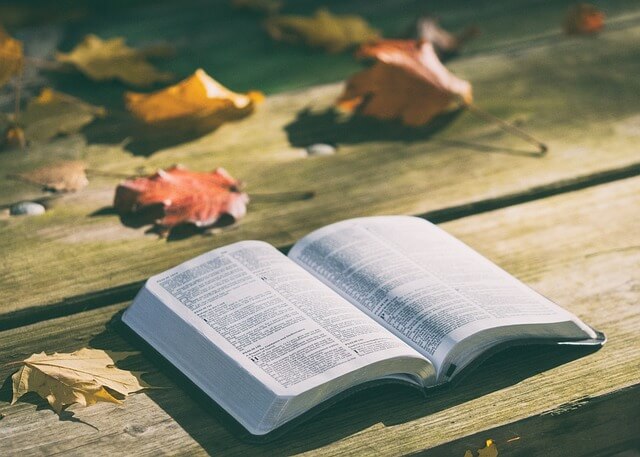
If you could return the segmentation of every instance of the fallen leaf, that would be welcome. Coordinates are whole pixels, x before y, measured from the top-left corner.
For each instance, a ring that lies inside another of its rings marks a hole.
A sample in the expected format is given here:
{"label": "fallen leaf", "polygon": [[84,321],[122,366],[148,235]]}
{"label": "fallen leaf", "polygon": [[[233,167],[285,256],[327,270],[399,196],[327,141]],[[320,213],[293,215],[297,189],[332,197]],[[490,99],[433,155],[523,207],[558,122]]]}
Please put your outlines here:
{"label": "fallen leaf", "polygon": [[43,352],[35,354],[20,362],[23,366],[12,375],[13,389],[12,405],[26,392],[35,392],[46,400],[58,414],[66,407],[75,403],[88,406],[101,401],[119,404],[127,395],[141,390],[149,386],[139,379],[139,374],[117,368],[113,365],[134,353],[107,353],[103,350],[83,348],[72,353],[55,353],[49,356]]}
{"label": "fallen leaf", "polygon": [[432,43],[436,51],[440,56],[456,54],[466,42],[476,37],[479,33],[479,29],[474,26],[468,27],[458,34],[453,34],[441,27],[436,19],[431,17],[423,17],[417,20],[416,29],[418,41],[426,41]]}
{"label": "fallen leaf", "polygon": [[14,125],[15,126],[10,126],[5,129],[3,141],[3,147],[10,149],[20,149],[24,150],[27,144],[26,137],[23,129],[19,127]]}
{"label": "fallen leaf", "polygon": [[160,228],[169,228],[186,223],[193,224],[199,227],[207,227],[216,223],[222,215],[228,214],[236,220],[244,216],[249,199],[247,194],[240,190],[241,182],[230,176],[226,170],[219,168],[211,172],[192,172],[178,165],[165,170],[161,170],[150,176],[125,181],[117,187],[114,200],[114,209],[122,216],[141,214],[148,214],[149,220],[144,222],[156,224]]}
{"label": "fallen leaf", "polygon": [[160,71],[145,60],[145,52],[128,47],[125,43],[124,38],[120,37],[104,40],[94,35],[87,35],[81,43],[68,53],[57,53],[56,58],[59,62],[70,64],[90,78],[96,81],[100,81],[117,79],[125,83],[137,86],[148,86],[157,82],[165,82],[173,78],[171,74]]}
{"label": "fallen leaf", "polygon": [[277,13],[283,6],[284,2],[280,0],[232,0],[231,4],[233,8],[255,12],[260,13],[264,13],[269,15]]}
{"label": "fallen leaf", "polygon": [[24,133],[27,141],[34,141],[45,142],[59,135],[75,133],[91,122],[97,117],[103,117],[106,113],[105,108],[89,104],[69,95],[45,88],[40,94],[29,102],[25,110],[21,115],[19,120],[24,129]]}
{"label": "fallen leaf", "polygon": [[17,175],[19,178],[25,181],[42,186],[46,190],[61,192],[77,191],[87,186],[89,182],[86,175],[86,164],[78,161],[68,161],[45,167]]}
{"label": "fallen leaf", "polygon": [[487,439],[485,447],[481,449],[478,449],[478,457],[496,457],[498,456],[498,452],[496,444],[491,439]]}
{"label": "fallen leaf", "polygon": [[412,126],[427,124],[433,117],[446,110],[453,104],[463,105],[472,103],[472,88],[470,83],[457,77],[448,71],[438,58],[431,43],[412,40],[382,40],[374,44],[361,46],[357,56],[377,59],[373,66],[354,75],[348,80],[345,90],[338,101],[338,106],[343,110],[383,119],[401,119],[404,124]]}
{"label": "fallen leaf", "polygon": [[605,14],[593,5],[585,3],[571,5],[568,10],[564,21],[563,28],[565,32],[570,35],[581,35],[596,34],[604,29]]}
{"label": "fallen leaf", "polygon": [[11,37],[1,25],[0,27],[0,88],[4,85],[14,76],[22,71],[24,62],[23,47],[21,42]]}
{"label": "fallen leaf", "polygon": [[265,21],[265,27],[268,33],[274,40],[295,43],[303,43],[312,48],[321,48],[333,53],[341,52],[356,45],[369,42],[378,39],[380,36],[378,31],[370,27],[364,19],[356,15],[334,15],[325,9],[318,9],[312,17],[292,15],[272,16]]}
{"label": "fallen leaf", "polygon": [[[486,444],[484,448],[478,449],[477,457],[498,457],[498,452],[497,447],[492,439],[487,439],[485,444]],[[466,450],[464,457],[474,457],[474,453],[470,450]]]}
{"label": "fallen leaf", "polygon": [[252,113],[258,103],[262,102],[264,98],[262,93],[255,91],[251,91],[246,94],[236,93],[226,88],[212,78],[202,69],[198,69],[193,75],[177,84],[153,93],[148,94],[129,92],[125,94],[125,104],[132,114],[147,124],[170,124],[177,127],[185,127],[206,126],[214,128],[228,121],[240,119]]}

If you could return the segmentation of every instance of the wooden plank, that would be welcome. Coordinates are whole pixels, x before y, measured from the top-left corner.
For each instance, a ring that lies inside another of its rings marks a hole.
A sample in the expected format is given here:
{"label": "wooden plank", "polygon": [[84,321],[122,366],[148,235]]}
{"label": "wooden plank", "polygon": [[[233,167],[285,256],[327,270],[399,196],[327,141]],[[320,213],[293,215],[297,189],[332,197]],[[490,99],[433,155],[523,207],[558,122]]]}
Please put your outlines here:
{"label": "wooden plank", "polygon": [[[208,453],[215,455],[284,455],[307,452],[320,455],[357,455],[361,454],[400,455],[421,451],[496,427],[542,414],[587,397],[595,399],[640,383],[640,313],[638,307],[640,244],[637,213],[629,210],[640,205],[640,178],[633,178],[482,214],[443,224],[444,228],[609,336],[609,342],[599,351],[588,355],[574,348],[538,348],[516,349],[497,355],[452,389],[431,393],[426,399],[413,389],[382,387],[362,392],[343,401],[271,443],[253,444],[245,442],[227,416],[127,331],[119,321],[118,313],[127,303],[85,312],[0,333],[0,361],[16,360],[40,351],[71,351],[88,345],[114,350],[144,349],[142,354],[123,367],[152,371],[147,380],[155,385],[172,387],[131,396],[123,407],[103,404],[84,409],[72,408],[74,416],[63,421],[33,396],[10,407],[6,402],[9,393],[5,385],[0,404],[0,440],[12,450],[28,454],[64,452],[103,455],[127,451],[136,454]],[[0,378],[10,375],[10,367],[0,367]]]}
{"label": "wooden plank", "polygon": [[592,399],[588,397],[533,417],[492,429],[470,436],[424,451],[408,455],[412,457],[463,456],[467,450],[474,450],[486,447],[486,439],[492,439],[500,455],[517,456],[529,456],[562,457],[569,455],[588,457],[637,455],[640,450],[640,438],[637,431],[640,420],[640,384]]}
{"label": "wooden plank", "polygon": [[[392,213],[418,214],[459,205],[475,205],[504,195],[527,196],[575,179],[588,180],[593,174],[615,170],[630,174],[638,174],[637,140],[640,130],[640,79],[618,77],[622,74],[636,74],[640,68],[640,50],[636,45],[640,27],[629,21],[612,19],[613,26],[595,40],[586,42],[577,38],[555,38],[518,48],[517,53],[497,51],[458,60],[451,65],[455,72],[473,81],[479,104],[497,114],[523,124],[548,142],[552,151],[544,158],[530,157],[528,147],[463,113],[442,129],[430,128],[413,133],[396,125],[364,121],[344,124],[322,113],[340,93],[339,83],[270,97],[255,115],[197,140],[165,149],[147,158],[135,155],[119,146],[87,145],[83,136],[61,139],[48,146],[34,149],[27,154],[7,151],[0,155],[0,170],[16,173],[63,157],[86,159],[92,168],[106,172],[130,174],[140,167],[149,170],[179,162],[199,171],[223,166],[247,183],[249,194],[314,190],[317,196],[311,200],[267,203],[256,198],[243,222],[214,236],[195,235],[169,243],[143,233],[145,228],[125,228],[109,210],[118,178],[95,177],[86,190],[54,200],[52,210],[42,217],[0,219],[0,263],[1,319],[5,323],[38,307],[57,304],[68,298],[140,280],[204,251],[241,239],[263,239],[282,247],[317,227],[352,216]],[[39,195],[32,187],[0,179],[0,198],[3,203]],[[339,144],[338,155],[330,157],[304,158],[299,146],[319,141]],[[128,119],[115,117],[97,130],[115,132],[113,141],[121,141]],[[310,105],[314,112],[305,116],[304,111]]]}

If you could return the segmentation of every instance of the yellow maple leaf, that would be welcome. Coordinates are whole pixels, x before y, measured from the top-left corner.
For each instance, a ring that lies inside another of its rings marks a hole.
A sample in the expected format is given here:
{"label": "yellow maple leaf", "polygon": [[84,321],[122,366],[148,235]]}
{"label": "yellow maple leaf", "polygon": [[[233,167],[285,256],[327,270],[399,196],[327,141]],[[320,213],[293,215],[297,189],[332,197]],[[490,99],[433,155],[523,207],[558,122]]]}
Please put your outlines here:
{"label": "yellow maple leaf", "polygon": [[9,35],[4,28],[0,26],[0,87],[7,83],[13,76],[21,72],[23,67],[24,59],[22,43]]}
{"label": "yellow maple leaf", "polygon": [[275,40],[293,43],[303,43],[314,48],[321,48],[333,53],[341,52],[353,46],[375,40],[380,37],[379,32],[371,27],[364,19],[356,15],[335,15],[324,9],[318,9],[312,17],[293,15],[274,16],[265,20],[265,27],[269,35]]}
{"label": "yellow maple leaf", "polygon": [[104,40],[94,35],[87,35],[81,43],[68,53],[57,53],[56,58],[59,62],[70,64],[90,78],[97,81],[117,79],[125,83],[138,86],[147,86],[157,82],[166,82],[172,78],[171,74],[162,72],[145,60],[146,54],[144,50],[139,50],[126,46],[124,38],[120,37]]}
{"label": "yellow maple leaf", "polygon": [[49,356],[44,353],[34,354],[21,362],[23,366],[12,375],[13,391],[12,405],[26,392],[35,392],[47,401],[58,414],[66,407],[75,403],[88,406],[101,401],[119,404],[127,395],[141,390],[150,386],[140,380],[138,374],[114,367],[115,362],[135,353],[114,353],[108,354],[103,350],[83,348],[72,353],[55,353]]}
{"label": "yellow maple leaf", "polygon": [[205,125],[211,127],[216,127],[227,121],[239,119],[252,113],[256,105],[264,100],[263,93],[253,91],[243,94],[236,93],[226,88],[212,78],[203,69],[198,69],[193,75],[173,86],[148,94],[129,92],[125,94],[125,102],[128,109],[138,118],[147,124],[155,124],[172,123],[172,125],[182,123],[191,127]]}

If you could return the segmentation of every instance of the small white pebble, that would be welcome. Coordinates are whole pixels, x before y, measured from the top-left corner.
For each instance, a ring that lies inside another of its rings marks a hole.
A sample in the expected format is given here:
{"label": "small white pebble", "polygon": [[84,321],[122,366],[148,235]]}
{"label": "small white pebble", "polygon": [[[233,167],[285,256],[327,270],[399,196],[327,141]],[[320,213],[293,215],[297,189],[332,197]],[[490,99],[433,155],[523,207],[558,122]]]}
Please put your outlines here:
{"label": "small white pebble", "polygon": [[306,147],[307,155],[312,156],[327,156],[335,154],[336,150],[334,146],[327,144],[320,143],[316,143]]}
{"label": "small white pebble", "polygon": [[14,204],[10,207],[10,214],[14,216],[23,215],[39,215],[44,214],[46,210],[44,206],[38,203],[25,201]]}

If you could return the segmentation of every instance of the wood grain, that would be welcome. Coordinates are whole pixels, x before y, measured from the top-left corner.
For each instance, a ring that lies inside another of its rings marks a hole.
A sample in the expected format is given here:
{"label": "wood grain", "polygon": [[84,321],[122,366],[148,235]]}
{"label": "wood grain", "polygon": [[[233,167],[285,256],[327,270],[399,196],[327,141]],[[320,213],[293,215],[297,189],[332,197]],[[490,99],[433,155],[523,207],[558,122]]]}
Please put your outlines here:
{"label": "wood grain", "polygon": [[[0,436],[4,453],[30,455],[59,453],[105,455],[121,453],[123,449],[132,454],[288,455],[303,453],[318,455],[400,455],[422,451],[456,440],[508,424],[607,395],[640,384],[639,296],[640,236],[637,213],[629,210],[640,205],[640,178],[633,178],[465,218],[442,225],[445,229],[609,336],[609,342],[600,351],[589,354],[570,348],[536,348],[514,349],[494,357],[458,385],[423,398],[413,389],[381,387],[365,391],[343,401],[271,443],[247,443],[229,417],[188,384],[183,377],[123,328],[118,315],[126,303],[81,313],[0,333],[0,362],[19,359],[39,351],[70,351],[87,345],[114,350],[143,350],[143,354],[120,366],[151,371],[146,379],[154,385],[171,387],[130,396],[123,407],[100,405],[84,409],[72,408],[73,416],[60,420],[42,401],[30,396],[9,407],[7,385],[2,389]],[[5,378],[12,370],[2,366],[0,376]],[[544,437],[553,439],[553,429]]]}
{"label": "wood grain", "polygon": [[[65,158],[86,160],[92,170],[127,175],[180,163],[200,171],[222,166],[247,183],[247,191],[255,197],[246,218],[236,225],[211,235],[182,233],[169,242],[144,233],[147,228],[126,228],[110,210],[117,177],[93,176],[87,190],[51,200],[49,213],[40,217],[0,217],[0,316],[3,321],[78,296],[140,280],[205,251],[241,239],[262,239],[282,247],[317,227],[352,216],[383,214],[418,214],[463,205],[474,205],[506,195],[530,195],[577,178],[587,180],[596,173],[619,170],[638,172],[637,140],[640,134],[640,79],[619,77],[640,71],[639,26],[625,16],[611,19],[612,26],[593,41],[555,35],[526,44],[515,40],[498,50],[487,50],[451,63],[452,70],[473,82],[478,105],[519,124],[549,143],[551,152],[544,158],[532,157],[530,147],[465,113],[447,116],[426,129],[411,131],[396,124],[359,120],[345,123],[326,110],[342,90],[339,83],[271,96],[253,117],[225,126],[204,137],[161,149],[149,157],[137,155],[136,134],[122,109],[114,106],[111,117],[76,136],[58,139],[49,145],[0,154],[0,169],[5,173],[16,173]],[[0,204],[43,195],[38,189],[1,177],[0,182]],[[301,147],[318,141],[338,144],[337,156],[305,158]],[[313,200],[268,202],[258,194],[315,190]],[[116,145],[132,134],[133,144]]]}

